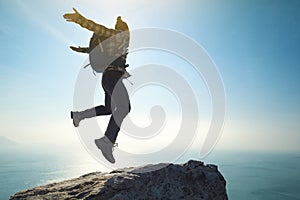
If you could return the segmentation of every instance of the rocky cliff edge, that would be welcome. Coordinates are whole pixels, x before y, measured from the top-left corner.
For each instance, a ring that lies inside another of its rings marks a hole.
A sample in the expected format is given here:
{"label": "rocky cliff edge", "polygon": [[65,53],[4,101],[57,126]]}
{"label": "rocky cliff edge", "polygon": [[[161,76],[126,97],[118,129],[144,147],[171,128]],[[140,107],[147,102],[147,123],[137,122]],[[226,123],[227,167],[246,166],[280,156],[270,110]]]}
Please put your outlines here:
{"label": "rocky cliff edge", "polygon": [[10,200],[24,199],[29,200],[61,200],[66,199],[103,200],[110,199],[114,200],[151,199],[189,199],[222,200],[228,199],[226,191],[226,181],[215,165],[206,165],[200,161],[191,160],[184,164],[159,164],[140,167],[120,169],[107,173],[96,172],[84,175],[77,178],[34,188],[19,192],[12,196]]}

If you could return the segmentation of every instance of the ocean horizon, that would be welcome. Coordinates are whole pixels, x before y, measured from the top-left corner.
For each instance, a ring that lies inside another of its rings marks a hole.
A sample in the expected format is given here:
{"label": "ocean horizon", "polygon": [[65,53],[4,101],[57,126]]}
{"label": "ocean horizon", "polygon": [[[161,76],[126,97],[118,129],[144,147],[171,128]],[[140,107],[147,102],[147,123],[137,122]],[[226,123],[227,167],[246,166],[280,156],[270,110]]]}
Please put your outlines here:
{"label": "ocean horizon", "polygon": [[[201,160],[208,164],[216,164],[224,177],[227,183],[226,187],[228,196],[230,200],[277,200],[295,200],[300,199],[300,192],[299,188],[300,182],[300,175],[299,171],[300,163],[300,152],[264,152],[242,151],[216,151]],[[41,152],[37,153],[6,150],[8,151],[1,151],[0,164],[0,199],[7,199],[17,192],[37,186],[65,180],[78,177],[84,174],[96,171],[101,171],[98,163],[90,158],[82,159],[76,156],[67,155],[63,156],[56,154],[46,155]],[[175,163],[184,163],[191,159],[197,160],[197,152],[193,152],[185,155]]]}

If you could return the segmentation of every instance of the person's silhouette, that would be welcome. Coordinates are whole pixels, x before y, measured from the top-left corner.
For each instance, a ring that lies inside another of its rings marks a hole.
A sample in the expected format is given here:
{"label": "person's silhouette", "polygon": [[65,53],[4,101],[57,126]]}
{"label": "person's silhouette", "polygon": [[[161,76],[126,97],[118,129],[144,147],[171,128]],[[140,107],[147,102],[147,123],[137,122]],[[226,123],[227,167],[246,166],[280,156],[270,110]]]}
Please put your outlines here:
{"label": "person's silhouette", "polygon": [[[73,8],[75,12],[62,15],[67,21],[76,23],[85,28],[93,32],[89,47],[75,47],[71,46],[70,48],[76,52],[87,53],[91,54],[94,48],[101,44],[105,44],[104,47],[102,45],[100,50],[105,51],[105,55],[113,60],[105,69],[102,76],[102,86],[105,93],[105,105],[102,105],[82,111],[71,112],[71,118],[73,119],[73,123],[75,127],[79,126],[81,120],[102,115],[111,115],[104,137],[95,140],[95,143],[102,153],[105,158],[112,163],[116,163],[112,153],[112,151],[122,122],[129,112],[131,108],[128,93],[122,81],[123,78],[130,76],[126,70],[126,60],[129,43],[129,29],[127,24],[119,16],[115,25],[115,29],[109,29],[82,16],[77,10]],[[118,34],[123,38],[115,37]],[[104,43],[100,43],[104,40],[109,41]],[[124,33],[126,34],[119,34]]]}

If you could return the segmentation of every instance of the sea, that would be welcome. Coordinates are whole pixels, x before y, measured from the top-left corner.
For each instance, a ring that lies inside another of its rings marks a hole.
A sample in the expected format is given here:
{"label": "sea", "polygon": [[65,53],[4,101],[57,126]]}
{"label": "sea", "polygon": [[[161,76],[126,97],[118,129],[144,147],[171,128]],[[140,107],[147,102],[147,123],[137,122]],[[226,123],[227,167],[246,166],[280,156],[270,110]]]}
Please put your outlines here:
{"label": "sea", "polygon": [[[223,175],[226,181],[226,187],[228,196],[230,200],[300,200],[300,153],[290,152],[264,152],[242,151],[216,151],[201,160],[205,162],[217,165],[219,170]],[[101,171],[98,163],[91,158],[85,159],[81,157],[68,154],[56,154],[48,155],[41,152],[20,151],[2,150],[0,154],[0,200],[9,199],[10,196],[20,191],[37,186],[77,177],[84,174],[95,171]],[[183,163],[191,158],[195,158],[196,152],[192,152],[189,156],[185,156],[175,162]]]}

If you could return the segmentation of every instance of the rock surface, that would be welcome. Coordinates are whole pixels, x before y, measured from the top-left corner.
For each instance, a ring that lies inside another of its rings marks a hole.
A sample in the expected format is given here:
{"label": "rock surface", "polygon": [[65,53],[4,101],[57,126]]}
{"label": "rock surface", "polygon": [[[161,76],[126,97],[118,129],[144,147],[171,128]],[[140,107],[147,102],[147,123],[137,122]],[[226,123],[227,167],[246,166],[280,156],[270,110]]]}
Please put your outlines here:
{"label": "rock surface", "polygon": [[134,199],[194,199],[217,200],[228,200],[226,190],[226,182],[225,180],[215,165],[204,165],[203,162],[192,160],[182,165],[172,164],[165,164],[149,165],[137,168],[128,168],[116,170],[109,173],[96,172],[84,175],[78,178],[73,179],[57,183],[54,183],[29,189],[25,191],[19,192],[10,198],[12,200],[20,199],[33,200],[37,200],[41,199],[46,200],[80,199],[91,200],[102,200],[111,199],[115,200]]}

